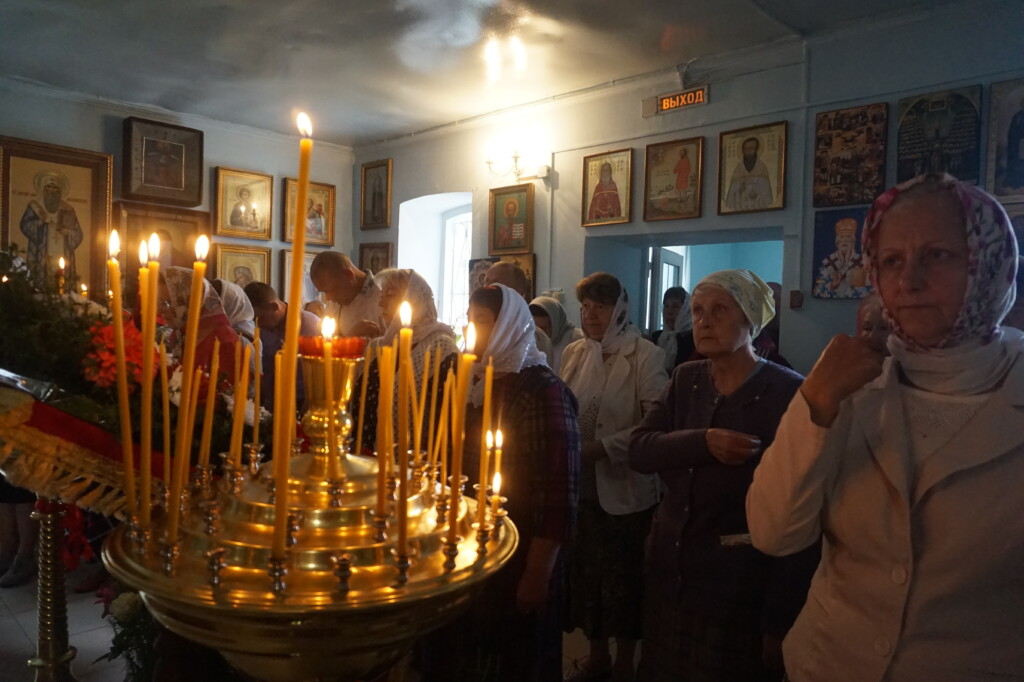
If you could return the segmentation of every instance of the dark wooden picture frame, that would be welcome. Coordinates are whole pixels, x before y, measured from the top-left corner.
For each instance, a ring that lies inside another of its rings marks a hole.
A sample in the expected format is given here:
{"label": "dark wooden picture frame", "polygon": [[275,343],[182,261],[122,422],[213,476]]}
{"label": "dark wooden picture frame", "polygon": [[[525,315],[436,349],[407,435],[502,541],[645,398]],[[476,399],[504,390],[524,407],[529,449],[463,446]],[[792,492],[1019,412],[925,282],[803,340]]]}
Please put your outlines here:
{"label": "dark wooden picture frame", "polygon": [[[336,187],[330,184],[310,182],[308,200],[311,205],[307,207],[307,225],[305,240],[306,244],[334,246],[335,235]],[[293,178],[284,178],[284,208],[283,241],[288,242],[294,241],[294,225],[295,221],[294,208],[297,191],[297,180]]]}
{"label": "dark wooden picture frame", "polygon": [[645,172],[643,220],[654,221],[699,218],[702,212],[703,136],[647,145],[645,152]]}
{"label": "dark wooden picture frame", "polygon": [[[0,136],[0,244],[4,249],[14,243],[24,252],[28,266],[40,277],[55,276],[58,258],[64,255],[68,261],[69,279],[86,283],[95,298],[105,300],[107,244],[111,218],[112,174],[112,157],[106,154],[34,141]],[[48,235],[54,220],[65,234],[65,253],[48,253]],[[46,186],[59,194],[56,208],[47,208],[43,197]]]}
{"label": "dark wooden picture frame", "polygon": [[393,259],[393,244],[390,242],[377,242],[373,243],[363,243],[359,245],[359,259],[358,267],[362,270],[367,270],[373,273],[377,273],[381,270],[394,266]]}
{"label": "dark wooden picture frame", "polygon": [[202,204],[204,135],[201,130],[130,116],[123,121],[123,153],[124,157],[121,194],[123,198],[137,201],[156,202],[189,207]]}
{"label": "dark wooden picture frame", "polygon": [[469,260],[468,267],[469,287],[468,291],[470,295],[485,284],[486,273],[492,266],[500,262],[510,263],[522,269],[528,280],[527,300],[532,300],[535,296],[535,290],[536,254],[530,253],[528,254],[494,256]]}
{"label": "dark wooden picture frame", "polygon": [[271,227],[273,212],[273,176],[265,173],[218,166],[216,170],[217,186],[217,197],[214,227],[214,234],[221,236],[261,240],[269,240],[271,236]]}
{"label": "dark wooden picture frame", "polygon": [[[625,223],[631,222],[632,166],[632,147],[585,156],[583,160],[581,223],[583,227]],[[610,175],[606,180],[602,175],[607,165]]]}
{"label": "dark wooden picture frame", "polygon": [[531,253],[533,249],[534,217],[534,186],[529,183],[492,189],[489,193],[488,255]]}
{"label": "dark wooden picture frame", "polygon": [[360,219],[360,228],[365,230],[372,229],[383,229],[391,227],[392,165],[392,158],[362,164],[361,170]]}
{"label": "dark wooden picture frame", "polygon": [[930,93],[902,99],[898,102],[897,159],[897,184],[924,173],[939,173],[948,172],[964,182],[976,184],[981,182],[981,85],[976,85]]}
{"label": "dark wooden picture frame", "polygon": [[883,102],[818,113],[816,117],[813,183],[813,206],[818,207],[839,206],[870,203],[885,189],[888,118],[888,104]]}
{"label": "dark wooden picture frame", "polygon": [[[785,176],[788,121],[778,121],[770,123],[722,132],[719,137],[718,215],[781,210],[785,205]],[[753,149],[753,168],[746,168],[744,147]],[[752,141],[756,141],[756,145],[747,145]]]}
{"label": "dark wooden picture frame", "polygon": [[244,288],[248,284],[255,281],[271,284],[271,247],[248,246],[235,244],[217,243],[215,246],[215,258],[214,277],[232,282]]}
{"label": "dark wooden picture frame", "polygon": [[1024,202],[1024,79],[994,83],[990,88],[990,97],[987,156],[986,185],[989,191],[1003,203]]}

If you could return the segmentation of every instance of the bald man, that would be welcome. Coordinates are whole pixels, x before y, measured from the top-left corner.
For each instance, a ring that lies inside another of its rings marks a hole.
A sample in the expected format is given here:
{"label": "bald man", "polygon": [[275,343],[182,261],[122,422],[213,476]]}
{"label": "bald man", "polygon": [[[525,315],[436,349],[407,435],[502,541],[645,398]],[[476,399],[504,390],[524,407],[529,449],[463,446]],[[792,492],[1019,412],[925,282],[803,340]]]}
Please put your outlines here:
{"label": "bald man", "polygon": [[381,292],[371,273],[358,269],[344,253],[332,251],[318,253],[311,264],[310,277],[317,290],[324,293],[327,300],[325,314],[337,318],[339,333],[344,336],[361,336],[373,338],[380,336],[385,326],[381,318],[380,300]]}
{"label": "bald man", "polygon": [[[498,262],[489,268],[485,275],[485,285],[502,284],[516,291],[529,305],[530,299],[530,282],[524,271],[514,263],[506,262]],[[548,367],[552,366],[553,356],[553,346],[551,340],[543,330],[535,328],[536,345],[544,354],[547,359]]]}

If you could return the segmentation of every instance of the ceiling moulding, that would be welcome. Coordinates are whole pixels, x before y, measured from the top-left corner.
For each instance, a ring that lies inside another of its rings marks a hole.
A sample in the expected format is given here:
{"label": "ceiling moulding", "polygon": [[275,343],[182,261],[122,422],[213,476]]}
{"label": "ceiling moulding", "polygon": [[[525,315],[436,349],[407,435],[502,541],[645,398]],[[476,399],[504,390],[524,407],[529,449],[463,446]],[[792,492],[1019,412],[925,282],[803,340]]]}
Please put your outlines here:
{"label": "ceiling moulding", "polygon": [[[122,113],[126,116],[139,116],[200,129],[205,131],[218,130],[249,136],[263,140],[271,140],[292,143],[299,137],[298,132],[294,135],[286,135],[276,132],[210,118],[200,115],[177,112],[160,107],[124,102],[76,91],[62,89],[55,86],[24,78],[4,76],[0,78],[0,88],[6,88],[14,92],[23,92],[96,107],[108,112]],[[317,140],[316,145],[321,148],[325,147],[354,156],[353,147]]]}
{"label": "ceiling moulding", "polygon": [[805,62],[805,39],[798,37],[791,37],[778,40],[768,44],[695,59],[677,67],[680,83],[683,88],[726,81],[741,76],[787,66],[800,65]]}

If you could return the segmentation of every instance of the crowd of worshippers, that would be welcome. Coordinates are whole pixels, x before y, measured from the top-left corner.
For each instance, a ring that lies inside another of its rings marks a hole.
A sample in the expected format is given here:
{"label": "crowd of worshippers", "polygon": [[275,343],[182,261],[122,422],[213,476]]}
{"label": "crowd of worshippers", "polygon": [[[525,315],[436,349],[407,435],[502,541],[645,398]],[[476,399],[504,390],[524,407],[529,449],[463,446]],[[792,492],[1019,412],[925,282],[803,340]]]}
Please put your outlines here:
{"label": "crowd of worshippers", "polygon": [[[631,321],[628,292],[612,273],[589,274],[575,285],[581,323],[577,328],[558,299],[543,296],[527,301],[529,282],[518,267],[499,262],[469,299],[468,319],[476,328],[477,380],[493,364],[493,410],[506,438],[502,488],[521,538],[514,556],[456,622],[420,643],[412,664],[423,680],[627,680],[709,682],[1023,679],[1024,519],[1016,499],[1024,474],[1024,363],[1018,366],[1024,334],[1002,322],[1022,315],[1014,306],[1019,257],[1012,225],[1000,203],[981,189],[946,175],[927,175],[891,188],[875,201],[862,228],[864,261],[874,293],[859,306],[854,334],[836,334],[805,378],[779,355],[779,290],[748,269],[723,270],[706,276],[689,292],[675,286],[663,294],[663,328],[646,339]],[[316,335],[320,313],[337,318],[340,334],[389,345],[401,327],[396,310],[403,299],[412,305],[413,364],[418,386],[439,366],[425,361],[428,349],[446,376],[458,353],[455,330],[439,320],[430,285],[413,270],[361,271],[343,253],[319,252],[309,273],[323,300],[302,313],[301,334]],[[260,325],[264,405],[273,405],[273,356],[281,346],[288,306],[268,284],[251,283],[244,290],[219,279],[210,286],[201,317],[196,363],[202,364],[219,337],[223,354]],[[161,311],[174,330],[185,324],[190,271],[172,267],[161,276]],[[464,471],[476,473],[483,393],[479,379],[470,389]],[[372,456],[380,378],[371,352],[361,454]],[[563,666],[562,633],[578,629],[588,638],[589,655],[567,671]]]}

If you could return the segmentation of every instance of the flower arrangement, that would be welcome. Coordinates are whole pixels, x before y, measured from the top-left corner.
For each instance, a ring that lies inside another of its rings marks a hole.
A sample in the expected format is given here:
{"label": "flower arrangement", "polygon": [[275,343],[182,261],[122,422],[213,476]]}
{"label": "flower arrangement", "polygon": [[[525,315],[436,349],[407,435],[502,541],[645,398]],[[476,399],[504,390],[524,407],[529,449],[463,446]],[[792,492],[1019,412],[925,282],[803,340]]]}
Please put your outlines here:
{"label": "flower arrangement", "polygon": [[156,660],[156,654],[153,643],[160,629],[144,605],[139,594],[116,583],[112,583],[99,591],[97,603],[104,605],[103,617],[109,617],[114,634],[109,652],[97,658],[97,662],[103,660],[111,661],[121,657],[125,659],[127,667],[125,678],[126,682],[147,682],[152,679]]}
{"label": "flower arrangement", "polygon": [[[88,329],[91,335],[91,349],[83,361],[84,376],[97,385],[104,388],[112,387],[116,380],[116,356],[114,352],[114,321],[109,322],[97,321]],[[128,317],[123,323],[126,365],[133,383],[129,383],[129,391],[133,391],[136,385],[141,383],[143,362],[142,334]],[[156,349],[150,349],[154,356],[154,367],[157,367]]]}

